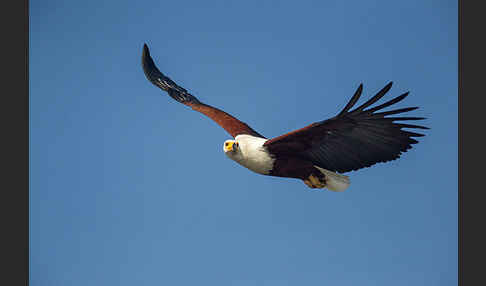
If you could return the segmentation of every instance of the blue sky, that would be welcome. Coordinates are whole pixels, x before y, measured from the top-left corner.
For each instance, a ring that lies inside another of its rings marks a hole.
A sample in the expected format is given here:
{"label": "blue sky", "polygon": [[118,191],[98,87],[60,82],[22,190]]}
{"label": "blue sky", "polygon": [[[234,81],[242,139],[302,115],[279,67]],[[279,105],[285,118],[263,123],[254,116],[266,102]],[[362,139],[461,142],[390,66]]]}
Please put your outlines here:
{"label": "blue sky", "polygon": [[[457,285],[457,1],[383,1],[30,1],[30,285],[431,285]],[[360,83],[364,83],[363,100],[373,95],[389,81],[395,81],[385,100],[410,90],[410,96],[395,107],[421,106],[409,115],[429,118],[421,123],[431,128],[414,148],[395,161],[348,173],[353,184],[343,193],[310,190],[300,180],[270,177],[255,174],[225,157],[221,144],[231,136],[209,119],[176,102],[146,80],[140,64],[142,45],[146,42],[159,69],[204,102],[220,108],[248,123],[257,131],[270,138],[335,115],[343,108]]]}

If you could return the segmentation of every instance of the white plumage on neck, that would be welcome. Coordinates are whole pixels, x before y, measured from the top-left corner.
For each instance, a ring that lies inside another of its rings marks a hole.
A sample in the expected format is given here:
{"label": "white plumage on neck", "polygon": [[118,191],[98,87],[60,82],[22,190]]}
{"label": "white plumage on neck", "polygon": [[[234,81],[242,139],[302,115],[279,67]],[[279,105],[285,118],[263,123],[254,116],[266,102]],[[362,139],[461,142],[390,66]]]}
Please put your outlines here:
{"label": "white plumage on neck", "polygon": [[242,165],[247,168],[257,173],[264,174],[268,174],[272,170],[275,159],[271,157],[269,153],[263,145],[268,139],[253,136],[249,135],[237,135],[234,140],[238,143],[238,147],[233,151],[228,151],[224,149],[225,154],[231,159]]}

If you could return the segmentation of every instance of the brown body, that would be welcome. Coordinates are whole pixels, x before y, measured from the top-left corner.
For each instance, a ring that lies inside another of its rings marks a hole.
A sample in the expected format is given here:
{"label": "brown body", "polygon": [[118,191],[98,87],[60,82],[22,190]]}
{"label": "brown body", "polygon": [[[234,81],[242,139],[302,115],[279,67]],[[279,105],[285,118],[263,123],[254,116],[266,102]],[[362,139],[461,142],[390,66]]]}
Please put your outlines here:
{"label": "brown body", "polygon": [[304,180],[313,175],[322,179],[324,179],[324,175],[315,167],[313,163],[308,160],[292,157],[283,156],[275,159],[274,163],[274,167],[271,171],[269,175],[273,176],[295,178]]}

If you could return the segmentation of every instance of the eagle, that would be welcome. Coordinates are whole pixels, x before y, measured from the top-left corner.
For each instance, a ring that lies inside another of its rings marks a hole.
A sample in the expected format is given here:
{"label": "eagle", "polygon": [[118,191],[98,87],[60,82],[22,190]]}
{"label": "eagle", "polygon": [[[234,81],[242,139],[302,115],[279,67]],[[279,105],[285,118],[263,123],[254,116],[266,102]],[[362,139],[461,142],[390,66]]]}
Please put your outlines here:
{"label": "eagle", "polygon": [[425,135],[402,129],[430,129],[423,126],[395,122],[398,121],[412,121],[426,119],[422,117],[389,117],[393,115],[408,112],[419,107],[409,107],[386,111],[381,110],[399,102],[408,96],[408,92],[374,107],[371,106],[383,97],[391,88],[392,81],[382,88],[378,93],[356,108],[352,109],[362,94],[363,84],[359,86],[345,107],[334,117],[314,123],[297,130],[269,139],[235,117],[217,108],[202,102],[159,70],[152,59],[148,46],[144,44],[142,54],[142,65],[145,76],[151,83],[168,93],[171,98],[209,117],[230,134],[234,139],[226,140],[223,145],[223,151],[231,159],[254,172],[264,175],[300,179],[310,188],[326,189],[337,192],[345,191],[350,185],[350,178],[342,173],[353,171],[372,166],[377,163],[391,161],[397,159],[419,141],[413,138]]}

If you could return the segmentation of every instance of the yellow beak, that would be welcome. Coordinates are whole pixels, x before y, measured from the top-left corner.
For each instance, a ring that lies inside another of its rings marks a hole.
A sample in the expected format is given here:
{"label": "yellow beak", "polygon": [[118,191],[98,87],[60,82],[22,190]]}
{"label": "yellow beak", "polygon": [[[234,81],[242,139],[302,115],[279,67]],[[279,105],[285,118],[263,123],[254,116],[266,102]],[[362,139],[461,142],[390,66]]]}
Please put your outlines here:
{"label": "yellow beak", "polygon": [[224,147],[225,149],[225,151],[233,151],[233,148],[234,142],[230,141],[231,142],[226,142]]}

